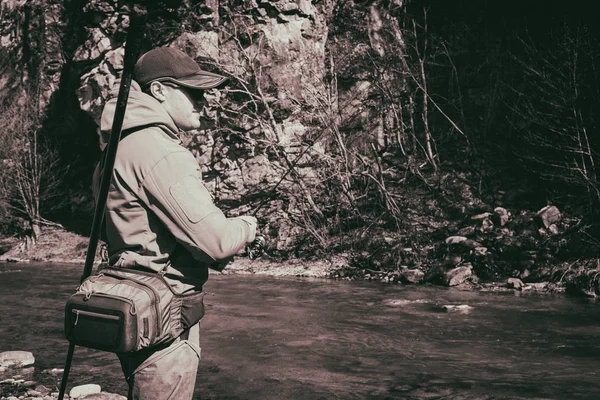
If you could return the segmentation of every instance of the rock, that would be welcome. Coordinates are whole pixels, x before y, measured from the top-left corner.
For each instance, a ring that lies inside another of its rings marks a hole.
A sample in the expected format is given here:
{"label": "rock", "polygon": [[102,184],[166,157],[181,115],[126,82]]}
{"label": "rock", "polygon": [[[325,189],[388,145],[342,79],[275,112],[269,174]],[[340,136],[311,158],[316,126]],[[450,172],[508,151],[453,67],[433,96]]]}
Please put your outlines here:
{"label": "rock", "polygon": [[444,259],[444,265],[446,265],[450,267],[453,267],[457,265],[461,262],[462,262],[462,257],[459,255],[447,255]]}
{"label": "rock", "polygon": [[494,226],[494,224],[491,219],[487,218],[482,221],[480,229],[481,232],[487,232],[492,230]]}
{"label": "rock", "polygon": [[530,289],[536,291],[544,291],[548,289],[548,282],[537,282],[535,283],[531,283],[525,286],[523,289]]}
{"label": "rock", "polygon": [[478,248],[477,246],[474,250],[475,255],[480,256],[484,256],[486,255],[488,250],[486,247],[480,246]]}
{"label": "rock", "polygon": [[469,239],[468,239],[462,243],[468,249],[473,250],[479,247],[481,247],[481,245],[479,242]]}
{"label": "rock", "polygon": [[442,309],[448,312],[468,312],[474,308],[468,305],[445,305],[441,307],[443,308]]}
{"label": "rock", "polygon": [[491,215],[491,213],[487,212],[486,213],[478,214],[471,217],[472,220],[484,220],[490,217]]}
{"label": "rock", "polygon": [[451,236],[447,238],[446,237],[445,243],[449,245],[459,244],[464,242],[469,239],[463,236]]}
{"label": "rock", "polygon": [[35,358],[31,352],[21,351],[9,351],[0,353],[0,367],[15,367],[19,368],[33,365],[35,362]]}
{"label": "rock", "polygon": [[472,275],[472,265],[468,264],[467,265],[455,268],[449,271],[445,275],[445,281],[448,286],[456,286],[464,282],[468,277]]}
{"label": "rock", "polygon": [[535,216],[536,221],[542,225],[547,229],[553,224],[560,221],[562,219],[562,215],[556,206],[552,206],[548,205],[537,212]]}
{"label": "rock", "polygon": [[468,226],[461,228],[457,233],[458,236],[471,236],[475,234],[475,227],[471,226]]}
{"label": "rock", "polygon": [[400,273],[400,280],[404,282],[411,283],[416,283],[420,282],[423,278],[425,274],[421,270],[415,269],[406,269]]}
{"label": "rock", "polygon": [[494,210],[494,214],[492,217],[492,221],[495,225],[502,226],[503,226],[508,222],[509,218],[509,214],[507,210],[505,208],[501,207],[496,207]]}
{"label": "rock", "polygon": [[46,387],[42,385],[37,385],[34,390],[41,393],[43,394],[41,395],[50,394],[51,390],[51,389]]}
{"label": "rock", "polygon": [[521,290],[524,286],[523,282],[520,279],[516,278],[508,278],[507,283],[507,287],[510,288],[514,289]]}
{"label": "rock", "polygon": [[91,394],[100,393],[101,389],[100,385],[94,384],[85,384],[87,385],[82,385],[72,388],[69,394],[70,398],[82,398]]}
{"label": "rock", "polygon": [[63,373],[64,371],[64,369],[60,368],[54,368],[52,369],[47,369],[42,371],[42,373],[48,374],[53,376],[57,376]]}
{"label": "rock", "polygon": [[100,393],[96,393],[84,396],[79,399],[86,400],[127,400],[127,397],[120,395],[106,392],[102,392]]}
{"label": "rock", "polygon": [[439,283],[443,283],[444,277],[445,277],[446,269],[444,266],[440,265],[433,265],[427,272],[423,278],[423,282],[438,284]]}

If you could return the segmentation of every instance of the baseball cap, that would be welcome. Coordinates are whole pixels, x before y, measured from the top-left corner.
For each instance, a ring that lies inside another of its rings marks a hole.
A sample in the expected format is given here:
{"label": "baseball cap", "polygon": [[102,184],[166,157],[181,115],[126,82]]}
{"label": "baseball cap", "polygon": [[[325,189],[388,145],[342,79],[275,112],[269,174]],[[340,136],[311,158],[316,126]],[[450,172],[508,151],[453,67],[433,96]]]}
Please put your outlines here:
{"label": "baseball cap", "polygon": [[217,74],[202,70],[198,64],[189,56],[185,53],[172,47],[158,47],[142,55],[138,60],[134,68],[133,75],[133,79],[138,82],[143,90],[144,88],[153,81],[168,81],[187,88],[205,90],[214,88],[225,82],[228,78]]}

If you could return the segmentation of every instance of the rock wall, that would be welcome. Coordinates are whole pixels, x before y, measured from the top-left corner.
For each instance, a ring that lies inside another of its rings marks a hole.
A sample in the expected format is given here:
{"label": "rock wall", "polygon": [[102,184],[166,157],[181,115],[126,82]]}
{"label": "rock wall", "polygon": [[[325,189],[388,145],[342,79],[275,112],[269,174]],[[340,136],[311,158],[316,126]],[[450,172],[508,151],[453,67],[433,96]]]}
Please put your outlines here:
{"label": "rock wall", "polygon": [[[226,1],[208,0],[204,2],[192,2],[188,7],[202,22],[200,29],[193,29],[192,23],[182,19],[181,32],[165,44],[181,49],[194,58],[206,69],[218,70],[230,76],[232,84],[232,101],[226,97],[215,99],[215,106],[220,112],[220,117],[215,116],[215,126],[208,130],[193,133],[184,143],[192,150],[204,172],[206,184],[218,201],[224,202],[233,214],[251,212],[260,199],[250,204],[245,200],[263,195],[275,186],[302,148],[300,144],[310,127],[300,113],[302,106],[317,104],[322,93],[328,15],[331,11],[329,2],[314,4],[307,0],[291,0],[244,2],[235,6]],[[119,8],[111,1],[92,1],[85,6],[85,13],[94,15],[95,25],[87,27],[87,39],[76,52],[76,62],[90,65],[89,70],[81,78],[81,85],[77,92],[81,107],[98,122],[105,102],[118,91],[118,80],[123,68],[124,40],[129,21],[127,7]],[[283,201],[271,201],[263,207],[264,223],[276,227],[280,249],[291,245],[289,238],[295,229],[289,223],[290,205]],[[305,179],[315,178],[309,168],[298,168],[298,174]],[[284,181],[277,190],[292,192],[296,183]],[[240,108],[240,103],[255,102],[257,107]],[[272,152],[267,149],[275,147],[278,151]]]}
{"label": "rock wall", "polygon": [[[230,90],[213,99],[217,111],[212,127],[185,137],[185,144],[192,150],[203,170],[207,187],[230,214],[250,213],[261,203],[260,223],[279,237],[278,248],[288,248],[292,243],[291,237],[302,229],[289,222],[292,215],[300,215],[300,203],[305,201],[319,213],[310,197],[321,179],[314,163],[325,159],[325,145],[315,140],[323,129],[323,106],[337,106],[337,92],[332,94],[327,87],[326,54],[329,26],[336,1],[283,0],[234,2],[214,0],[168,2],[171,9],[157,3],[146,29],[146,50],[159,45],[173,46],[185,51],[207,69],[220,71],[230,77]],[[63,3],[51,0],[2,2],[1,51],[17,60],[27,52],[22,42],[24,15],[37,16],[39,32],[46,39],[28,46],[42,55],[42,105],[47,104],[67,71],[70,84],[64,91],[73,93],[72,82],[81,79],[76,94],[80,109],[64,111],[65,118],[82,109],[98,124],[104,103],[116,92],[123,67],[124,43],[129,25],[130,3],[107,0],[98,0]],[[0,72],[0,92],[22,87],[30,69],[24,68],[9,74]],[[367,90],[358,85],[340,96],[360,112],[360,102]],[[68,125],[71,132],[79,132],[72,120]],[[56,124],[64,124],[62,114]],[[57,107],[69,108],[66,104]]]}

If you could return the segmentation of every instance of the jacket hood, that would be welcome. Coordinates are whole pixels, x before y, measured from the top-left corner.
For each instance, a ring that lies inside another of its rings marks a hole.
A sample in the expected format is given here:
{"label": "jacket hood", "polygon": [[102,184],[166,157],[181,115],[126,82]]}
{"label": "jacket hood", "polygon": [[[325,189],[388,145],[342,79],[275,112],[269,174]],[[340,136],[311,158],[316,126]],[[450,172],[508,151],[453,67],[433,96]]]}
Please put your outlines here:
{"label": "jacket hood", "polygon": [[[171,117],[157,100],[153,97],[141,91],[139,84],[136,81],[132,80],[125,114],[123,122],[122,131],[149,125],[160,125],[164,132],[174,141],[179,142],[178,129]],[[108,142],[109,136],[116,110],[119,84],[115,85],[114,97],[108,101],[103,110],[101,118],[101,143],[102,150]]]}

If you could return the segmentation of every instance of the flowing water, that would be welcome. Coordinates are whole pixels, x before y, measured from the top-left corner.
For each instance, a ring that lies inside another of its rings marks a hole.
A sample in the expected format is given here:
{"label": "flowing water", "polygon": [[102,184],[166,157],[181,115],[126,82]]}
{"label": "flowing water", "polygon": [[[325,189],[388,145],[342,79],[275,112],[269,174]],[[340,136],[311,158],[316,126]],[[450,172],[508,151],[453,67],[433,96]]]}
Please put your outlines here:
{"label": "flowing water", "polygon": [[[290,278],[285,279],[250,275],[214,275],[205,287],[207,312],[202,324],[202,358],[196,389],[196,398],[209,399],[600,399],[600,303],[560,296],[462,291],[437,287],[390,285],[372,283]],[[63,338],[63,307],[67,297],[74,291],[81,273],[81,266],[37,264],[0,264],[0,350],[30,350],[36,358],[35,380],[48,386],[59,386],[59,380],[42,371],[63,367],[68,345]],[[99,383],[105,391],[126,394],[117,358],[111,354],[77,347],[69,381],[69,388],[77,384]],[[464,312],[445,312],[443,305],[467,305],[473,307]]]}

